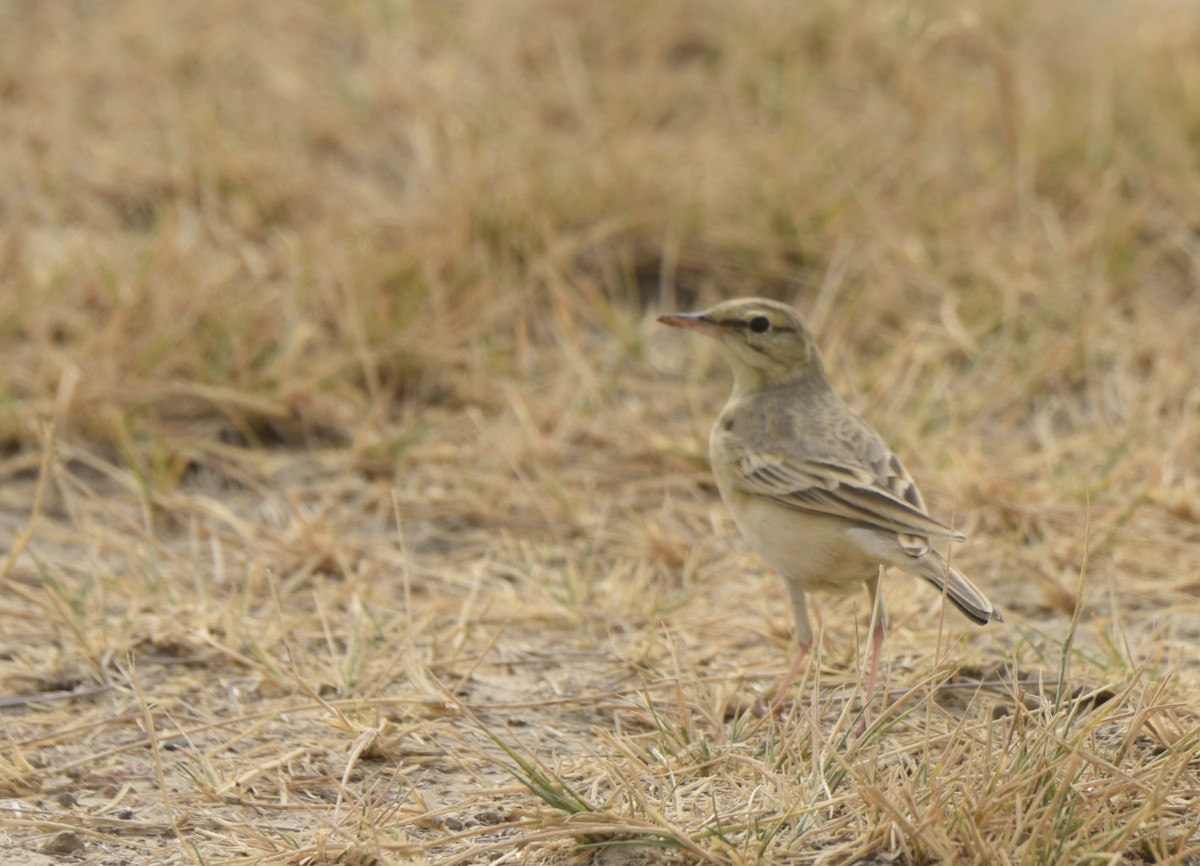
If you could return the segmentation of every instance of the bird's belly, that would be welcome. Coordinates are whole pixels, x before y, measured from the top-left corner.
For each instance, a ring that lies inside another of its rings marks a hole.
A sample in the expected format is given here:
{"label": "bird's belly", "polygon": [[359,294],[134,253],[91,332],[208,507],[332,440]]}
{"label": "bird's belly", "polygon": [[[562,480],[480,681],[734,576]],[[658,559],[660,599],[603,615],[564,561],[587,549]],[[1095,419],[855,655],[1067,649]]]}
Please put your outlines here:
{"label": "bird's belly", "polygon": [[729,503],[740,532],[755,552],[784,577],[798,583],[804,590],[846,595],[861,591],[863,582],[877,576],[880,560],[867,554],[847,532],[854,527],[851,522],[838,518],[807,513],[755,497],[744,497],[740,503]]}

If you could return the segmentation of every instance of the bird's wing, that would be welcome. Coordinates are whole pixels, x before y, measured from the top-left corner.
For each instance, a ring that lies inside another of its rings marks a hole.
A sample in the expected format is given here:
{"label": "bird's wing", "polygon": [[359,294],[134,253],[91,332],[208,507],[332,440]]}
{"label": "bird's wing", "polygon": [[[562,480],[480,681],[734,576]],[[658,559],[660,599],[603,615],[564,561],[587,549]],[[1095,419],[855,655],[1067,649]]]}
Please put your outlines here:
{"label": "bird's wing", "polygon": [[920,556],[928,546],[924,540],[933,537],[963,541],[966,537],[926,514],[918,489],[897,457],[880,444],[881,455],[869,462],[826,455],[819,457],[742,448],[735,458],[735,484],[745,492],[771,498],[781,503],[801,510],[844,518],[900,534],[902,543],[913,556]]}

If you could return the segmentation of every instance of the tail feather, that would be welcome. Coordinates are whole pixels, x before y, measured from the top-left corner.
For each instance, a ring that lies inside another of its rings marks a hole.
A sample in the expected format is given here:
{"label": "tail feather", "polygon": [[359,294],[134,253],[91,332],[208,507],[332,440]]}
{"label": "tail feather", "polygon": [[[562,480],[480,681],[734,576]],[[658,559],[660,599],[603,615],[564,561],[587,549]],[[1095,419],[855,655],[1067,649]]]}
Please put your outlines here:
{"label": "tail feather", "polygon": [[935,551],[931,550],[923,556],[911,560],[905,570],[933,585],[969,619],[978,624],[984,625],[991,621],[1004,622],[1003,615],[992,603],[985,594],[960,572],[948,564],[942,556]]}

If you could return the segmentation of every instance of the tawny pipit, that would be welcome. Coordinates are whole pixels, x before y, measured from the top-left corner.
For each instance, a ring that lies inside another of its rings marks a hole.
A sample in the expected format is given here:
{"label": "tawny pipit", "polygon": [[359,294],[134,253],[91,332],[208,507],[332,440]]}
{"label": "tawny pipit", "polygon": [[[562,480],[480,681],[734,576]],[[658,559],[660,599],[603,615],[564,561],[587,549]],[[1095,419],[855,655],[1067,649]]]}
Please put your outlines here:
{"label": "tawny pipit", "polygon": [[780,686],[779,697],[786,690],[814,639],[805,596],[811,590],[851,595],[865,583],[876,615],[867,696],[873,694],[887,619],[878,585],[884,566],[893,565],[932,584],[976,624],[1003,618],[987,597],[932,547],[931,539],[966,540],[962,534],[929,516],[913,479],[875,431],[835,394],[827,379],[814,339],[799,315],[787,305],[763,299],[740,299],[721,303],[702,313],[663,315],[658,321],[717,338],[734,370],[733,392],[710,434],[710,459],[718,488],[742,535],[754,550],[786,579],[800,650]]}

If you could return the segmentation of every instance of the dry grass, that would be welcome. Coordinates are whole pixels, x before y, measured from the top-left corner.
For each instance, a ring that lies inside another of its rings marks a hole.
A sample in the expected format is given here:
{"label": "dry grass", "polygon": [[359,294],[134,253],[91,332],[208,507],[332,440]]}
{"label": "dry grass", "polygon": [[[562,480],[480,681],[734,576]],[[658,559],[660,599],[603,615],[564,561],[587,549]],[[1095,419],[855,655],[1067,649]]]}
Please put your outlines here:
{"label": "dry grass", "polygon": [[[1200,586],[1200,10],[1183,2],[761,2],[251,3],[69,2],[0,6],[0,527],[8,549],[0,560],[0,832],[9,862],[354,864],[430,863],[1200,863],[1200,666],[1196,664]],[[1006,610],[1008,624],[973,630],[903,575],[890,578],[887,692],[860,738],[864,599],[822,604],[824,647],[783,720],[757,713],[758,697],[789,660],[791,626],[780,584],[741,544],[708,479],[704,441],[728,381],[712,346],[655,328],[653,314],[742,293],[786,297],[809,316],[837,384],[903,454],[936,512],[972,534],[954,558]]]}

